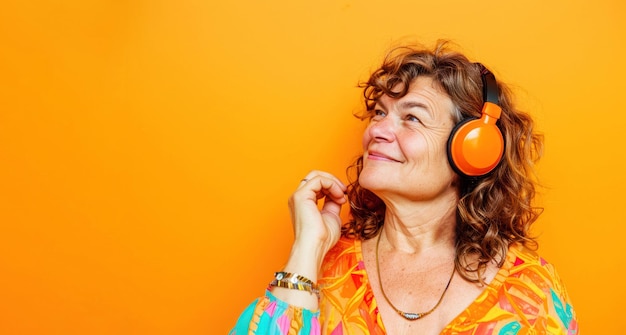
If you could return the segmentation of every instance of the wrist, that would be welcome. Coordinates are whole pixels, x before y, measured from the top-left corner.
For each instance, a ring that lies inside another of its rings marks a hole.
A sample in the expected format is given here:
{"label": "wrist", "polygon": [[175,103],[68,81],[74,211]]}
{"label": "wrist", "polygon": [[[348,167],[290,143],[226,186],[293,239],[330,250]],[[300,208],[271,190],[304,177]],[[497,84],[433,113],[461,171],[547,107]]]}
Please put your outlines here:
{"label": "wrist", "polygon": [[[291,305],[302,307],[313,311],[318,309],[319,305],[319,288],[317,287],[318,273],[325,253],[320,245],[316,245],[308,241],[297,241],[293,244],[289,258],[284,268],[274,275],[274,279],[269,285],[269,289],[275,296]],[[296,283],[288,280],[292,278],[296,278]],[[283,274],[280,280],[279,272]],[[289,272],[289,276],[284,274]],[[288,277],[287,281],[284,276]]]}
{"label": "wrist", "polygon": [[301,275],[310,279],[315,282],[318,278],[318,273],[324,258],[326,251],[321,245],[304,241],[299,243],[294,243],[291,250],[290,256],[284,268],[284,271],[301,274]]}
{"label": "wrist", "polygon": [[319,300],[320,294],[319,287],[316,282],[299,274],[281,271],[275,273],[275,278],[269,283],[269,288],[276,287],[288,288],[289,289],[301,291],[305,291],[316,295]]}

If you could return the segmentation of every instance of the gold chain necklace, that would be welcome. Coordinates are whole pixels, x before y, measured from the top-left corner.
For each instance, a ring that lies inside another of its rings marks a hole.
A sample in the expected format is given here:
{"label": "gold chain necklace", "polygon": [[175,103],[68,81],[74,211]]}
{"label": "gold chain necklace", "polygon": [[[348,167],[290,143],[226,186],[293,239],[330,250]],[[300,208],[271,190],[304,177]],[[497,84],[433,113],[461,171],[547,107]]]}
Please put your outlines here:
{"label": "gold chain necklace", "polygon": [[438,301],[433,308],[426,312],[420,313],[412,313],[404,312],[395,307],[391,302],[387,296],[384,291],[380,274],[379,258],[378,254],[379,248],[379,244],[382,233],[382,229],[378,237],[376,244],[376,252],[375,250],[377,274],[379,285],[380,290],[384,298],[391,307],[401,316],[408,320],[412,321],[417,320],[426,316],[430,314],[439,306],[442,301],[444,296],[448,289],[455,272],[455,268],[454,268],[445,288],[441,296]]}

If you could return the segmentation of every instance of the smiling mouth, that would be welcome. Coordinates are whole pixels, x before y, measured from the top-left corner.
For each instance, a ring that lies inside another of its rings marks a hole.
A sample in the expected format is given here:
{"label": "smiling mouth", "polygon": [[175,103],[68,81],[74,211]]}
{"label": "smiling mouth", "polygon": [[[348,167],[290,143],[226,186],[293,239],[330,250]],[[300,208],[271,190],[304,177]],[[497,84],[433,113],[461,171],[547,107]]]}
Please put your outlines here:
{"label": "smiling mouth", "polygon": [[380,153],[374,152],[368,152],[367,159],[374,160],[382,161],[399,162],[401,162],[395,159]]}

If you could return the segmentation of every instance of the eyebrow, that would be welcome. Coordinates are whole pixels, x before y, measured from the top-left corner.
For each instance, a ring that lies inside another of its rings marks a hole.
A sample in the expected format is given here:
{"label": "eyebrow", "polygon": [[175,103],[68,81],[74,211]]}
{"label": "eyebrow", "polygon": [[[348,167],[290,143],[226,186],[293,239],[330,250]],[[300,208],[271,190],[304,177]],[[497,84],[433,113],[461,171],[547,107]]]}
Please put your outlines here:
{"label": "eyebrow", "polygon": [[405,101],[400,104],[400,107],[404,109],[419,108],[424,109],[431,118],[434,118],[433,111],[425,104],[420,102],[414,101]]}
{"label": "eyebrow", "polygon": [[[435,118],[432,110],[426,104],[422,103],[423,102],[408,100],[410,101],[404,101],[398,106],[403,109],[420,108],[426,111],[428,116],[432,119],[434,119]],[[381,99],[377,99],[376,104],[376,106],[382,106],[383,110],[388,110],[388,106],[383,102],[382,103]]]}

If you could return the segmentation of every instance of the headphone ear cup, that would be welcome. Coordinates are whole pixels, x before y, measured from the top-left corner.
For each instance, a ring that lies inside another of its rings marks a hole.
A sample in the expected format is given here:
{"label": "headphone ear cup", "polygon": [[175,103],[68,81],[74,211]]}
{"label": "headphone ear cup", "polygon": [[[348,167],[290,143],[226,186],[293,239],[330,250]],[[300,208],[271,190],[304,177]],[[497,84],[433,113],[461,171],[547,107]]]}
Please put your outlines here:
{"label": "headphone ear cup", "polygon": [[482,118],[469,118],[457,124],[452,131],[448,140],[448,159],[453,169],[459,174],[466,177],[478,177],[486,175],[490,172],[499,164],[504,152],[504,140],[500,130],[494,123],[486,122],[484,113]]}

